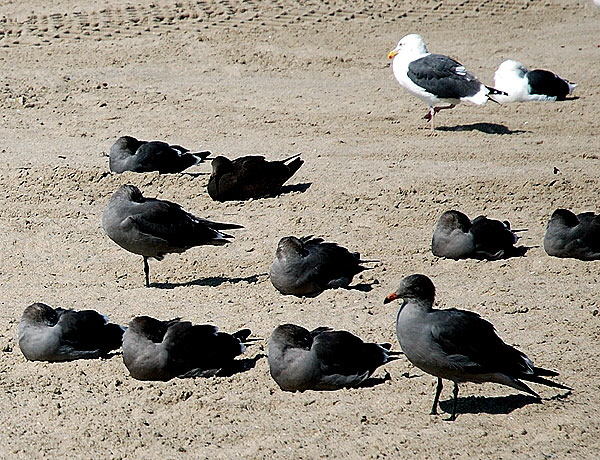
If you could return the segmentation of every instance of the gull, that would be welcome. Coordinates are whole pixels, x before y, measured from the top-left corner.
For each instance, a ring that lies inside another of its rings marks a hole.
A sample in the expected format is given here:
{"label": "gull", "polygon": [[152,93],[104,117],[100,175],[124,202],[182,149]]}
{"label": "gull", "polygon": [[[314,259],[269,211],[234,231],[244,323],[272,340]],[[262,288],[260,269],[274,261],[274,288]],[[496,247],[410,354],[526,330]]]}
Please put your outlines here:
{"label": "gull", "polygon": [[169,201],[144,197],[136,185],[124,184],[110,198],[104,210],[102,218],[102,226],[108,236],[116,243],[127,251],[143,256],[146,287],[149,287],[149,258],[162,260],[167,253],[181,253],[193,247],[203,245],[215,245],[219,246],[227,244],[232,237],[220,230],[244,228],[236,224],[221,223],[199,218],[183,210],[180,205]]}
{"label": "gull", "polygon": [[403,37],[388,55],[392,62],[393,73],[399,84],[423,101],[429,106],[429,112],[425,115],[425,119],[429,120],[431,129],[434,130],[434,116],[441,110],[454,108],[458,103],[466,101],[478,105],[485,104],[492,94],[500,94],[497,90],[483,84],[461,64],[448,56],[429,53],[422,37],[417,34],[410,34]]}
{"label": "gull", "polygon": [[497,335],[493,325],[473,312],[451,308],[444,310],[434,309],[435,289],[433,282],[426,276],[421,274],[413,274],[402,279],[397,290],[385,297],[384,304],[399,298],[403,300],[398,311],[396,322],[396,333],[402,350],[407,358],[412,364],[425,372],[437,377],[437,386],[431,413],[436,416],[439,398],[443,387],[442,378],[454,381],[452,414],[448,420],[455,420],[457,398],[459,390],[458,383],[471,382],[477,383],[492,382],[508,386],[527,393],[540,400],[539,395],[525,384],[523,380],[558,388],[570,390],[570,388],[545,378],[549,376],[558,376],[557,372],[534,366],[532,360],[519,350],[507,344]]}

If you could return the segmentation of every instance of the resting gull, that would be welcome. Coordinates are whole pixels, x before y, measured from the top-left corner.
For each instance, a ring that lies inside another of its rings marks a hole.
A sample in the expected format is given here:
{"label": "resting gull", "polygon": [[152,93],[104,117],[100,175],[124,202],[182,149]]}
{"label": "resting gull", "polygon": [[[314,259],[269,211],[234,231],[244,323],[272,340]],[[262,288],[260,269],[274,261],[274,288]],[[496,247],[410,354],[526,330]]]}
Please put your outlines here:
{"label": "resting gull", "polygon": [[501,94],[494,97],[497,102],[503,103],[525,101],[552,101],[563,100],[574,91],[577,85],[572,83],[550,71],[538,69],[534,70],[529,70],[519,62],[512,60],[505,60],[498,68],[495,73],[494,79],[496,88],[507,94]]}
{"label": "resting gull", "polygon": [[207,188],[209,196],[215,201],[245,200],[253,198],[259,198],[277,195],[280,191],[282,186],[303,164],[303,160],[296,154],[286,159],[277,161],[268,161],[262,156],[246,156],[231,160],[222,156],[215,157],[212,161],[212,173]]}
{"label": "resting gull", "polygon": [[203,151],[194,153],[185,148],[178,145],[170,145],[161,141],[142,141],[130,136],[122,136],[111,146],[109,154],[109,167],[111,172],[121,173],[125,171],[131,171],[141,173],[155,171],[162,173],[178,173],[193,165],[200,163],[210,155],[210,151]]}
{"label": "resting gull", "polygon": [[173,378],[206,377],[213,376],[234,365],[234,358],[245,351],[244,343],[252,331],[244,329],[232,334],[218,332],[218,328],[212,325],[194,325],[190,322],[177,319],[162,321],[146,316],[139,316],[132,320],[123,338],[123,360],[132,377],[139,380],[149,380],[166,381]]}
{"label": "resting gull", "polygon": [[459,383],[466,382],[480,383],[489,382],[502,384],[530,394],[539,399],[539,395],[525,384],[523,380],[558,388],[571,390],[567,387],[543,377],[558,376],[557,372],[534,366],[532,361],[523,353],[504,342],[496,333],[493,325],[473,312],[455,309],[438,310],[433,308],[436,287],[426,275],[416,274],[403,278],[397,290],[385,298],[384,304],[399,298],[403,300],[397,314],[396,331],[401,348],[407,358],[413,365],[437,378],[437,386],[431,413],[436,416],[439,398],[442,390],[442,378],[454,381],[452,413],[449,420],[455,419]]}
{"label": "resting gull", "polygon": [[553,213],[548,223],[543,243],[546,253],[552,256],[566,258],[572,258],[589,261],[590,260],[600,260],[600,216],[592,212],[587,212],[576,215],[571,211],[566,209],[557,209]]}
{"label": "resting gull", "polygon": [[292,324],[284,324],[277,327],[273,332],[268,345],[268,361],[271,375],[282,390],[292,392],[310,390],[333,390],[358,386],[371,376],[378,367],[394,359],[398,352],[390,352],[391,344],[365,343],[358,337],[346,331],[335,331],[324,326],[310,331],[300,326]]}
{"label": "resting gull", "polygon": [[444,55],[429,53],[422,37],[417,34],[409,34],[402,38],[396,47],[388,54],[388,58],[393,60],[392,65],[393,72],[398,82],[412,94],[424,101],[429,107],[429,111],[425,117],[430,123],[431,129],[434,130],[434,117],[438,111],[453,108],[461,102],[467,101],[477,105],[483,105],[494,95],[500,93],[495,89],[484,85],[462,65],[453,59]]}
{"label": "resting gull", "polygon": [[111,351],[121,347],[122,338],[125,328],[109,322],[107,317],[93,310],[86,310],[78,311],[59,308],[55,309],[43,303],[34,303],[25,309],[18,327],[18,343],[23,354],[28,360],[37,361],[66,361],[78,359],[91,359],[105,356]]}
{"label": "resting gull", "polygon": [[331,242],[326,242],[322,239],[309,236],[299,238],[291,236],[280,239],[276,251],[276,257],[270,268],[269,274],[273,286],[283,294],[301,296],[315,296],[327,289],[333,289],[348,286],[355,275],[366,269],[360,264],[366,262],[361,260],[359,253],[352,253],[347,249]]}
{"label": "resting gull", "polygon": [[149,274],[148,257],[160,260],[168,253],[181,253],[193,247],[201,245],[226,245],[231,237],[220,230],[244,228],[238,224],[221,223],[199,218],[183,210],[180,205],[164,200],[144,197],[139,189],[133,185],[127,184],[121,186],[110,198],[104,210],[102,218],[102,227],[112,240],[127,251],[143,256],[146,287],[149,287]]}
{"label": "resting gull", "polygon": [[523,248],[517,248],[513,245],[519,240],[516,234],[517,230],[511,230],[509,221],[500,221],[483,216],[479,216],[472,221],[462,212],[455,210],[450,210],[443,213],[439,219],[432,238],[432,252],[435,256],[448,258],[456,260],[470,258],[478,259],[497,260],[525,254]]}

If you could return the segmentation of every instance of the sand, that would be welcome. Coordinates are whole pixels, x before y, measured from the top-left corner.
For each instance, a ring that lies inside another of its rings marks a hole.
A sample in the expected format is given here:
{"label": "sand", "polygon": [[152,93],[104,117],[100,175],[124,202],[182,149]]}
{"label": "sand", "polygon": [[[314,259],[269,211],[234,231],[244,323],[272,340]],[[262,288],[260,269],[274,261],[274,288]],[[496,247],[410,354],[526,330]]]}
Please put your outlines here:
{"label": "sand", "polygon": [[[343,0],[295,2],[289,0],[196,2],[159,0],[143,2],[61,0],[44,7],[32,0],[2,0],[0,14],[0,107],[0,217],[1,221],[0,402],[3,418],[0,442],[1,458],[261,459],[364,458],[595,458],[599,449],[599,263],[547,257],[541,245],[546,223],[555,207],[597,211],[600,170],[598,50],[600,12],[590,1],[544,0],[385,2]],[[438,287],[437,306],[472,309],[494,323],[501,337],[527,353],[538,365],[559,371],[558,381],[573,387],[572,393],[536,385],[542,403],[499,384],[462,385],[456,422],[443,421],[451,407],[451,383],[442,392],[442,416],[429,416],[436,381],[401,358],[375,373],[390,380],[367,388],[297,394],[282,392],[270,377],[264,356],[250,370],[232,376],[158,383],[138,382],[129,376],[118,353],[108,359],[55,364],[26,362],[15,339],[22,309],[36,300],[65,308],[94,308],[122,325],[141,314],[215,324],[227,332],[249,326],[259,341],[248,349],[247,359],[264,355],[271,330],[282,322],[346,329],[370,341],[390,341],[398,349],[394,328],[397,304],[383,305],[383,298],[409,273],[427,273]],[[499,62],[512,57],[533,68],[548,68],[579,84],[574,99],[559,103],[463,106],[438,114],[433,136],[422,118],[428,108],[397,85],[386,57],[403,34],[422,33],[431,51],[454,56],[488,85]],[[210,164],[193,166],[187,174],[109,174],[107,152],[114,140],[124,133],[144,139],[159,139],[232,157],[258,153],[277,160],[300,152],[305,162],[281,197],[245,202],[216,203],[206,193]],[[123,251],[104,234],[99,221],[108,196],[122,183],[135,183],[147,195],[175,201],[199,216],[244,225],[228,247],[198,248],[151,263],[151,289],[144,288],[142,258]],[[372,290],[333,290],[310,300],[279,295],[266,275],[280,237],[308,233],[334,241],[379,262],[354,280]],[[430,239],[439,214],[451,208],[511,221],[513,227],[526,229],[519,243],[530,248],[525,257],[493,262],[440,260],[431,254]]]}

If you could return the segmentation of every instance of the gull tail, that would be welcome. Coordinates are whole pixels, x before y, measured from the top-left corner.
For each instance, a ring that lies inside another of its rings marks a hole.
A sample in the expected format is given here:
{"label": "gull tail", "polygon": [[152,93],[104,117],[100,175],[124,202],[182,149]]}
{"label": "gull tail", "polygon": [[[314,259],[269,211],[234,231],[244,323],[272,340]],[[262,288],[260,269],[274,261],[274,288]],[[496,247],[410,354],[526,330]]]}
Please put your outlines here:
{"label": "gull tail", "polygon": [[492,87],[486,86],[489,92],[487,95],[488,99],[492,101],[493,102],[500,104],[500,102],[499,102],[492,97],[490,96],[497,95],[508,96],[508,93],[505,92]]}
{"label": "gull tail", "polygon": [[188,154],[192,156],[195,160],[194,164],[198,164],[203,162],[204,160],[208,159],[212,152],[208,151],[201,151],[199,152],[189,152]]}

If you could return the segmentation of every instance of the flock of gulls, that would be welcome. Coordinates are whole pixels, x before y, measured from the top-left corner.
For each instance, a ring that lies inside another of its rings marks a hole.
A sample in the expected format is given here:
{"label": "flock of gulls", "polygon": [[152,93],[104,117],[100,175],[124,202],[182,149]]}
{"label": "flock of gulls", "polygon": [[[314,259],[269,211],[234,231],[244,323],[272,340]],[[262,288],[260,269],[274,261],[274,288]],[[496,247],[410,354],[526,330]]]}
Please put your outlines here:
{"label": "flock of gulls", "polygon": [[[223,375],[245,369],[243,361],[237,359],[253,341],[249,328],[229,334],[212,325],[196,325],[178,318],[165,321],[145,316],[134,317],[126,328],[112,323],[94,310],[73,311],[36,303],[25,308],[19,325],[18,342],[23,355],[30,360],[57,361],[104,357],[121,347],[124,364],[134,379],[166,381],[175,378]],[[403,354],[413,365],[438,379],[431,413],[436,415],[443,379],[454,382],[452,411],[449,420],[455,420],[459,382],[496,382],[540,398],[524,381],[570,390],[567,386],[548,380],[558,373],[535,366],[525,354],[504,342],[496,333],[493,325],[473,312],[455,309],[434,310],[435,286],[426,275],[414,274],[402,279],[397,290],[386,297],[384,304],[402,298],[396,321],[396,333]],[[496,74],[495,88],[486,87],[453,58],[428,52],[421,36],[413,34],[403,37],[389,56],[395,76],[402,86],[429,105],[428,119],[432,124],[437,111],[450,108],[465,100],[479,105],[494,97],[500,101],[563,100],[576,86],[547,71],[528,71],[514,60],[503,63]],[[268,344],[268,362],[271,376],[283,391],[328,390],[360,386],[381,366],[400,357],[390,344],[367,343],[349,332],[320,327],[311,331],[294,324],[281,324],[273,331]],[[143,257],[146,287],[150,286],[148,259],[160,260],[167,254],[183,252],[197,246],[230,244],[232,236],[224,232],[241,228],[238,224],[214,222],[193,215],[174,202],[145,197],[135,185],[121,185],[109,199],[102,216],[102,226],[108,237],[123,249]],[[268,276],[280,294],[313,297],[328,289],[347,288],[368,262],[357,253],[313,236],[287,236],[280,239]],[[520,230],[511,229],[510,223],[479,216],[472,220],[459,210],[448,210],[441,215],[433,232],[431,249],[434,256],[452,259],[479,259],[494,260],[523,256],[528,249],[516,246]],[[281,188],[304,163],[298,154],[280,161],[269,161],[261,156],[249,156],[230,160],[219,155],[212,160],[212,172],[206,189],[214,201],[257,199],[279,195]],[[111,171],[178,173],[209,158],[210,152],[191,152],[183,147],[158,141],[145,142],[126,135],[118,139],[110,149],[109,166]],[[548,255],[600,261],[600,215],[588,212],[577,215],[567,209],[557,209],[549,220],[543,244]]]}
{"label": "flock of gulls", "polygon": [[427,104],[430,109],[424,118],[430,121],[430,128],[434,130],[434,117],[440,110],[451,109],[461,102],[469,102],[476,105],[483,105],[489,100],[499,103],[526,101],[550,101],[565,100],[574,90],[576,85],[547,70],[540,69],[529,71],[520,62],[508,60],[500,64],[495,74],[494,87],[487,86],[482,83],[460,63],[445,55],[429,53],[422,37],[417,34],[409,34],[402,38],[388,56],[392,61],[393,73],[400,85]]}

